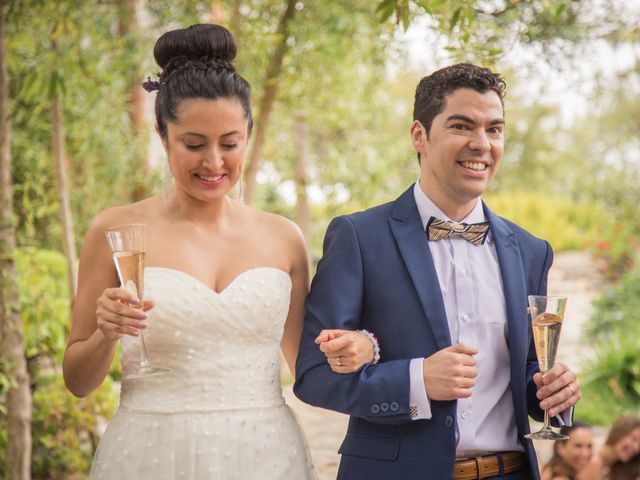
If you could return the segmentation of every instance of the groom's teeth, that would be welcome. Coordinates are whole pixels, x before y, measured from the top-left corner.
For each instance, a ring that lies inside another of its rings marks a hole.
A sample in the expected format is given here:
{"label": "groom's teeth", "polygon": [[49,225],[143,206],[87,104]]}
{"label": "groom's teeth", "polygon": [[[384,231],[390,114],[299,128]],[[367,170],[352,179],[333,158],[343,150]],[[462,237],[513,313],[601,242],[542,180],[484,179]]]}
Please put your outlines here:
{"label": "groom's teeth", "polygon": [[479,162],[471,162],[467,161],[462,163],[462,165],[466,168],[467,168],[478,171],[484,171],[486,168],[486,164]]}

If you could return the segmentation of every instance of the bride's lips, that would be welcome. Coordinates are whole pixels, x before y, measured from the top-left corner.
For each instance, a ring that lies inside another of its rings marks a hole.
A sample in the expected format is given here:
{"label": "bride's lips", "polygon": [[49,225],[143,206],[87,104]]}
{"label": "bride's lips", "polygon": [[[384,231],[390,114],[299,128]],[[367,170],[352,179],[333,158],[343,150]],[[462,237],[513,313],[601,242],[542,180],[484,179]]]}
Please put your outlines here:
{"label": "bride's lips", "polygon": [[223,181],[227,174],[207,174],[209,175],[195,173],[194,175],[198,182],[206,186],[214,187],[218,185]]}

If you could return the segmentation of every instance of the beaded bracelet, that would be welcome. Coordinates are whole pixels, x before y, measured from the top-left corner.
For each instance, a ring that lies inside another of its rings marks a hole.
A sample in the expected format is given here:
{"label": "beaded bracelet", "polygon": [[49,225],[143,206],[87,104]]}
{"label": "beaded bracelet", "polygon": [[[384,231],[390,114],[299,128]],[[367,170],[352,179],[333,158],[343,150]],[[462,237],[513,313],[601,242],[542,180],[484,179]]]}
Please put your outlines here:
{"label": "beaded bracelet", "polygon": [[373,348],[373,354],[374,354],[372,363],[377,364],[380,359],[380,346],[379,342],[377,338],[374,334],[369,331],[365,329],[357,330],[357,332],[364,334],[368,337],[372,344]]}

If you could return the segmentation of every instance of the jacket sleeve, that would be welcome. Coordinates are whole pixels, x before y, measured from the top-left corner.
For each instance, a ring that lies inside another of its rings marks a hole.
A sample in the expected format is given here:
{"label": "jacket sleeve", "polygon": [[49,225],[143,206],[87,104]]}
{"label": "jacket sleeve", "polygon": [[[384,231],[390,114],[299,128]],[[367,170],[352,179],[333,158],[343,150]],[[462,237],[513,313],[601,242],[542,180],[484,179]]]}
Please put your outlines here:
{"label": "jacket sleeve", "polygon": [[399,424],[412,421],[409,414],[409,359],[382,361],[376,365],[368,364],[353,374],[336,374],[330,368],[324,355],[313,341],[322,329],[338,329],[355,330],[362,327],[363,304],[366,300],[365,274],[357,232],[349,217],[338,217],[330,223],[325,237],[323,257],[319,263],[306,304],[306,314],[296,366],[296,380],[293,392],[303,401],[312,405],[340,412],[381,424]]}

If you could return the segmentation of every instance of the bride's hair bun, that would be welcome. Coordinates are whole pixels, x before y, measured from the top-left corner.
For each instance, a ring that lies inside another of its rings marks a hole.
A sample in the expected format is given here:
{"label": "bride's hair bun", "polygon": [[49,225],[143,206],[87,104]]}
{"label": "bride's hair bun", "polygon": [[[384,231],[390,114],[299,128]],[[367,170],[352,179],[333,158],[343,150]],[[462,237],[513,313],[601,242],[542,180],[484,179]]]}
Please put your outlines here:
{"label": "bride's hair bun", "polygon": [[154,47],[154,57],[162,70],[158,75],[158,81],[147,80],[141,84],[147,91],[158,91],[155,102],[156,118],[159,131],[163,138],[167,138],[167,122],[177,122],[180,103],[186,99],[199,98],[214,100],[218,98],[232,98],[238,100],[243,107],[248,124],[249,134],[252,127],[252,118],[250,97],[251,91],[250,84],[236,72],[232,62],[236,55],[236,45],[230,32],[222,26],[211,24],[198,24],[186,28],[169,31],[160,36]]}
{"label": "bride's hair bun", "polygon": [[162,73],[165,78],[169,77],[176,69],[184,69],[189,64],[208,66],[212,68],[224,68],[233,70],[233,62],[237,51],[234,40],[230,32],[222,26],[211,24],[197,24],[184,29],[178,29],[167,32],[158,39],[154,48],[154,56],[158,65],[162,68]]}

